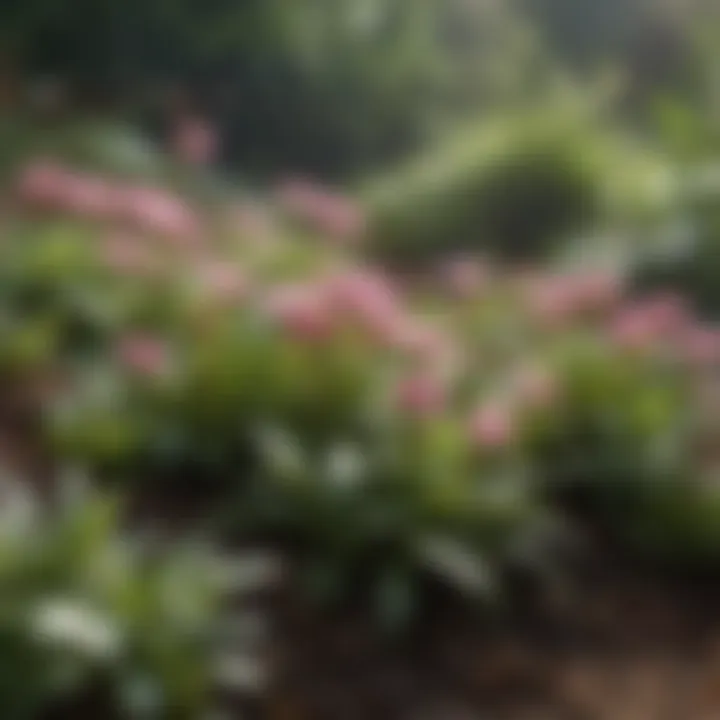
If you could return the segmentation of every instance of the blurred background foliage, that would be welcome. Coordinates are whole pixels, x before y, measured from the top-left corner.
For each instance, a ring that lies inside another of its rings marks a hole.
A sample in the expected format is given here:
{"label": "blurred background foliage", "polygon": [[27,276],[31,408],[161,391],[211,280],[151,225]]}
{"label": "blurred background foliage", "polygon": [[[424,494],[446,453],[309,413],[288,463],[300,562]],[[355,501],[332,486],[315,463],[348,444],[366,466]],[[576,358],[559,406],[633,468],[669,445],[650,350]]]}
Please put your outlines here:
{"label": "blurred background foliage", "polygon": [[366,171],[383,158],[406,152],[464,108],[527,81],[522,75],[536,69],[525,32],[510,10],[499,4],[394,0],[310,0],[293,4],[284,0],[197,2],[186,0],[114,3],[73,0],[72,4],[51,2],[11,3],[4,10],[4,44],[13,63],[32,75],[68,78],[84,102],[105,105],[128,101],[133,108],[148,113],[187,103],[198,104],[226,131],[224,158],[246,171],[268,172],[298,168],[335,176]]}
{"label": "blurred background foliage", "polygon": [[36,79],[34,92],[37,102],[48,101],[58,80],[74,104],[84,108],[121,110],[154,125],[169,113],[193,106],[212,116],[224,135],[223,161],[247,176],[264,177],[283,171],[300,170],[336,180],[366,174],[387,162],[404,156],[483,109],[535,98],[570,67],[575,75],[590,76],[600,68],[616,66],[626,74],[625,101],[635,104],[662,91],[688,90],[692,67],[691,29],[704,10],[699,2],[632,0],[598,4],[590,0],[517,0],[513,2],[453,0],[213,0],[170,0],[113,2],[32,0],[6,0],[2,12],[2,47],[8,83],[19,77]]}

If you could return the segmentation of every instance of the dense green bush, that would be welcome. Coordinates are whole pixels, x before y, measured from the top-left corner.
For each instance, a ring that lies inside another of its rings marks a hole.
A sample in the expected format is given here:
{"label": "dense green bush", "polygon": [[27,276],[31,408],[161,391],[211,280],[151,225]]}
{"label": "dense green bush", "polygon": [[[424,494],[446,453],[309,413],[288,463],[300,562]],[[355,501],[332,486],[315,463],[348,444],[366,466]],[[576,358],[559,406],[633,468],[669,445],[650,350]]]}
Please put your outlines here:
{"label": "dense green bush", "polygon": [[717,278],[718,256],[720,245],[720,215],[717,208],[720,195],[717,158],[720,147],[717,98],[717,52],[718,18],[716,9],[706,5],[696,19],[697,35],[688,52],[686,82],[671,95],[661,97],[655,104],[650,126],[657,144],[672,160],[678,187],[676,203],[639,258],[636,283],[641,288],[650,288],[662,285],[675,287],[693,302],[700,313],[717,320],[720,307]]}
{"label": "dense green bush", "polygon": [[640,253],[637,264],[635,283],[640,288],[646,290],[658,287],[672,287],[683,293],[703,316],[716,320],[720,317],[720,295],[718,291],[718,271],[720,259],[720,213],[717,208],[720,195],[715,166],[711,165],[697,169],[689,166],[683,173],[681,200],[678,211],[656,234],[660,236],[648,249],[655,245],[657,251]]}
{"label": "dense green bush", "polygon": [[590,230],[636,224],[664,211],[667,194],[662,185],[667,169],[635,141],[607,130],[572,105],[564,112],[557,108],[523,113],[484,121],[461,138],[426,154],[413,164],[371,186],[367,192],[373,250],[378,256],[406,264],[459,251],[486,251],[508,260],[535,261],[551,257],[578,234]]}
{"label": "dense green bush", "polygon": [[[50,398],[48,421],[61,452],[108,470],[144,478],[179,475],[183,467],[194,468],[195,480],[219,484],[237,498],[262,503],[285,529],[299,522],[302,532],[324,533],[319,516],[327,515],[330,532],[347,531],[349,545],[360,549],[388,532],[400,548],[427,532],[464,533],[466,512],[470,536],[484,533],[485,501],[482,488],[497,475],[507,487],[518,487],[517,504],[502,511],[511,520],[532,496],[524,482],[524,438],[532,444],[536,426],[531,417],[515,417],[501,453],[474,448],[470,423],[475,406],[500,403],[500,430],[513,406],[492,396],[491,387],[503,388],[525,362],[550,352],[555,364],[572,352],[575,335],[591,331],[603,337],[595,321],[569,325],[561,336],[534,324],[533,312],[557,313],[561,321],[582,293],[570,280],[547,278],[528,300],[506,280],[497,280],[476,321],[473,306],[416,290],[402,291],[379,272],[355,267],[344,249],[308,244],[301,264],[295,238],[238,238],[225,250],[209,237],[194,245],[195,214],[189,207],[161,195],[183,222],[165,227],[171,234],[157,234],[151,212],[132,236],[108,236],[107,220],[66,219],[69,224],[18,218],[14,241],[6,245],[6,312],[22,319],[23,333],[36,326],[56,342],[37,346],[39,371],[60,365],[64,377]],[[613,279],[588,279],[590,302],[612,301]],[[587,355],[583,363],[599,362],[600,380],[611,379],[616,357]],[[481,267],[459,264],[454,282],[481,282]],[[610,416],[613,431],[627,438],[632,407],[621,407],[616,421]],[[15,352],[10,332],[3,352],[9,364]],[[326,196],[324,211],[337,213],[338,198]],[[570,415],[569,428],[576,414],[595,407],[585,401]],[[434,310],[417,312],[412,306],[430,302]],[[481,358],[483,372],[477,377],[473,357]],[[389,512],[394,498],[404,519]],[[612,459],[614,439],[602,452]],[[164,257],[169,245],[174,248],[172,263]],[[334,478],[334,472],[350,473],[353,479]],[[477,328],[466,329],[467,312]],[[605,391],[597,401],[614,396]]]}
{"label": "dense green bush", "polygon": [[[157,189],[133,189],[125,184],[42,165],[29,169],[18,187],[24,210],[14,215],[5,252],[4,307],[9,329],[0,351],[7,376],[32,385],[52,376],[40,408],[50,452],[127,483],[141,493],[166,481],[170,490],[206,488],[208,500],[217,492],[234,529],[296,535],[322,560],[346,569],[373,561],[378,577],[395,567],[419,567],[425,544],[449,536],[485,567],[486,557],[501,557],[508,541],[534,511],[521,453],[511,450],[524,430],[507,425],[501,410],[497,440],[474,437],[471,420],[476,404],[482,407],[484,390],[461,404],[445,403],[458,375],[452,340],[435,321],[414,312],[410,299],[379,272],[360,267],[341,247],[334,249],[309,238],[304,249],[295,237],[236,235],[228,246],[204,228],[199,210]],[[326,210],[336,211],[337,198],[328,196]],[[87,187],[102,191],[98,199]]]}
{"label": "dense green bush", "polygon": [[[625,548],[661,560],[715,566],[719,558],[720,330],[706,320],[717,317],[720,220],[716,179],[698,181],[693,166],[715,152],[714,123],[670,112],[662,157],[594,112],[563,100],[492,117],[359,192],[362,205],[298,179],[287,178],[272,202],[251,206],[188,163],[162,156],[127,128],[94,120],[46,124],[31,116],[0,118],[0,383],[19,462],[47,460],[40,478],[0,487],[0,705],[10,720],[29,720],[61,705],[70,713],[206,720],[225,696],[258,670],[235,621],[247,572],[212,549],[173,537],[162,548],[143,532],[137,507],[167,522],[191,504],[181,528],[190,536],[197,519],[221,547],[256,541],[284,550],[303,582],[322,597],[372,603],[389,629],[409,620],[429,577],[484,601],[493,596],[510,564],[545,559],[547,532],[569,509],[599,524]],[[482,99],[544,79],[545,69],[498,57],[512,81],[477,61],[477,32],[493,36],[491,59],[511,31],[462,3],[309,0],[293,10],[283,2],[245,3],[224,33],[225,7],[190,3],[136,4],[149,39],[160,35],[190,64],[229,141],[223,157],[243,160],[249,173],[272,174],[281,162],[332,176],[358,173],[405,152]],[[76,39],[95,26],[99,43],[64,59],[67,74],[105,83],[116,47],[101,48],[104,31],[123,34],[120,11],[78,0],[79,13],[65,13],[60,34]],[[105,494],[76,495],[58,477],[66,466],[86,470]],[[34,45],[16,53],[38,68],[56,60],[64,42]],[[240,103],[205,78],[233,82],[225,62],[245,74]],[[139,50],[128,76],[157,62],[152,41]],[[62,499],[42,504],[32,488],[41,479]],[[39,36],[46,38],[58,16],[39,14]],[[10,3],[20,22],[24,5]],[[26,168],[29,151],[42,158]]]}
{"label": "dense green bush", "polygon": [[[350,201],[297,181],[282,191],[283,217],[260,217],[256,208],[240,207],[222,219],[168,191],[78,172],[42,162],[21,175],[2,250],[3,333],[0,352],[5,379],[35,389],[44,444],[53,456],[87,467],[133,492],[194,493],[202,510],[230,532],[290,539],[317,579],[366,579],[385,614],[427,568],[468,589],[486,592],[493,572],[512,556],[519,539],[552,511],[553,487],[582,487],[601,516],[606,503],[623,508],[605,519],[623,528],[663,528],[676,533],[677,545],[715,553],[710,537],[701,549],[693,523],[667,525],[661,497],[686,498],[690,519],[705,467],[693,450],[705,431],[695,428],[708,370],[718,362],[717,332],[700,324],[671,297],[635,304],[626,296],[621,275],[606,271],[540,272],[502,271],[472,259],[450,259],[427,278],[405,279],[361,263],[352,244],[361,238],[362,219]],[[669,495],[646,494],[656,481]]]}
{"label": "dense green bush", "polygon": [[100,496],[71,494],[51,507],[42,507],[26,486],[3,481],[3,509],[0,521],[0,583],[3,595],[0,617],[0,689],[6,718],[33,718],[60,706],[80,711],[86,698],[95,704],[88,711],[102,714],[116,712],[132,718],[197,717],[207,705],[214,678],[213,634],[220,619],[223,586],[213,572],[213,556],[178,544],[171,552],[152,550],[121,533],[119,503]]}

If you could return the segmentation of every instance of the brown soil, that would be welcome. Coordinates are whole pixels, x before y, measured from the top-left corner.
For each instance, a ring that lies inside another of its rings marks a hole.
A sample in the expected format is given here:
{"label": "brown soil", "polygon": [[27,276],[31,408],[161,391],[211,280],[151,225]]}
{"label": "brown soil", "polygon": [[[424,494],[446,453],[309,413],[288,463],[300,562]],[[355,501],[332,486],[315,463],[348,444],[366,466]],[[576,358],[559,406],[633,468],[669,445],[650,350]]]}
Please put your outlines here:
{"label": "brown soil", "polygon": [[256,711],[255,718],[270,720],[716,720],[720,719],[720,587],[696,580],[670,582],[657,575],[645,577],[619,560],[559,597],[536,600],[518,614],[489,621],[487,615],[454,601],[441,601],[411,636],[396,642],[373,631],[368,620],[350,614],[334,617],[298,605],[296,598],[284,604],[279,631],[276,688]]}

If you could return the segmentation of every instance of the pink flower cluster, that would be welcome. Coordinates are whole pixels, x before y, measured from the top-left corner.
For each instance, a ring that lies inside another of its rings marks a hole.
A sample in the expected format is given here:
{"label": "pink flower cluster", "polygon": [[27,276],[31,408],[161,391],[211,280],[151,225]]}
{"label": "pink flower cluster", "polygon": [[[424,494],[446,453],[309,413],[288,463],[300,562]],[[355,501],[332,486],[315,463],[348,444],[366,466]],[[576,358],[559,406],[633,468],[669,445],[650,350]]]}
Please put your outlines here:
{"label": "pink flower cluster", "polygon": [[107,182],[72,171],[50,161],[38,160],[26,167],[20,175],[17,184],[17,191],[20,199],[32,205],[45,209],[62,210],[90,216],[102,216],[114,214],[119,208],[116,203],[118,198]]}
{"label": "pink flower cluster", "polygon": [[613,317],[609,330],[610,338],[622,349],[634,352],[651,352],[663,349],[669,354],[694,368],[717,367],[720,363],[720,328],[700,323],[695,319],[681,296],[671,293],[664,293],[653,297],[636,302],[624,307]]}
{"label": "pink flower cluster", "polygon": [[424,372],[416,372],[405,377],[400,380],[396,390],[398,403],[401,410],[411,416],[423,418],[436,415],[444,410],[447,399],[447,389],[441,379],[435,374],[426,371]]}
{"label": "pink flower cluster", "polygon": [[270,291],[265,302],[266,311],[293,339],[308,343],[321,343],[348,329],[369,341],[369,346],[387,354],[412,361],[411,365],[398,381],[394,391],[399,409],[413,417],[422,417],[438,414],[445,406],[448,386],[444,363],[453,347],[451,338],[409,312],[402,299],[391,282],[381,274],[367,270],[339,271],[317,278],[315,282],[291,283],[278,286]]}
{"label": "pink flower cluster", "polygon": [[121,218],[127,220],[141,230],[160,235],[185,239],[189,241],[195,240],[199,236],[200,230],[198,219],[185,202],[176,196],[159,188],[149,187],[118,188],[122,211]]}
{"label": "pink flower cluster", "polygon": [[507,447],[515,440],[517,433],[517,424],[510,404],[494,400],[482,403],[470,418],[469,427],[470,440],[477,448],[492,450],[497,450]]}
{"label": "pink flower cluster", "polygon": [[322,188],[306,180],[291,178],[281,182],[278,191],[278,196],[281,203],[288,212],[315,230],[337,240],[350,240],[358,238],[365,230],[365,216],[361,209],[353,202],[345,197]]}
{"label": "pink flower cluster", "polygon": [[379,273],[365,270],[353,270],[333,274],[322,281],[328,302],[337,316],[347,323],[352,324],[360,328],[380,344],[390,345],[397,336],[398,329],[404,321],[406,314],[395,289],[389,280]]}
{"label": "pink flower cluster", "polygon": [[[280,319],[283,324],[292,328],[295,334],[311,340],[326,336],[336,328],[353,324],[360,327],[376,340],[383,342],[389,338],[399,322],[400,309],[392,287],[375,274],[358,271],[346,273],[339,273],[304,283],[280,286],[271,293],[269,304],[271,314]],[[325,332],[319,333],[321,327]]]}
{"label": "pink flower cluster", "polygon": [[300,341],[313,343],[326,340],[332,336],[336,327],[336,320],[320,285],[309,283],[296,283],[282,286],[272,290],[267,300],[267,309],[270,315],[293,338]]}
{"label": "pink flower cluster", "polygon": [[635,302],[620,308],[618,312],[612,319],[610,331],[612,339],[621,347],[631,350],[646,350],[654,348],[661,341],[676,341],[692,321],[682,298],[668,293],[656,297]]}
{"label": "pink flower cluster", "polygon": [[309,282],[280,286],[271,291],[267,305],[271,315],[277,319],[297,337],[311,341],[326,338],[335,331],[342,328],[358,332],[379,349],[398,352],[425,365],[437,364],[447,359],[453,344],[449,336],[426,321],[421,320],[409,311],[393,284],[380,273],[367,270],[353,270],[333,273]]}
{"label": "pink flower cluster", "polygon": [[684,357],[694,367],[720,367],[720,328],[696,326],[687,330],[683,339]]}
{"label": "pink flower cluster", "polygon": [[569,322],[579,317],[592,313],[600,313],[612,310],[622,298],[623,285],[621,279],[613,273],[595,272],[553,276],[532,277],[525,287],[525,302],[530,312],[542,323],[550,327],[563,327]]}
{"label": "pink flower cluster", "polygon": [[26,167],[17,181],[17,192],[21,201],[34,208],[57,212],[65,212],[94,220],[121,223],[143,232],[191,241],[199,236],[199,222],[195,214],[186,203],[171,193],[157,187],[129,186],[92,175],[69,170],[51,161],[38,160]]}
{"label": "pink flower cluster", "polygon": [[547,368],[539,364],[527,363],[520,366],[515,372],[508,393],[504,396],[498,396],[483,401],[470,417],[469,424],[469,437],[474,446],[480,449],[496,451],[507,448],[515,443],[521,431],[521,419],[525,413],[538,411],[547,412],[555,406],[561,396],[561,387],[557,377]]}

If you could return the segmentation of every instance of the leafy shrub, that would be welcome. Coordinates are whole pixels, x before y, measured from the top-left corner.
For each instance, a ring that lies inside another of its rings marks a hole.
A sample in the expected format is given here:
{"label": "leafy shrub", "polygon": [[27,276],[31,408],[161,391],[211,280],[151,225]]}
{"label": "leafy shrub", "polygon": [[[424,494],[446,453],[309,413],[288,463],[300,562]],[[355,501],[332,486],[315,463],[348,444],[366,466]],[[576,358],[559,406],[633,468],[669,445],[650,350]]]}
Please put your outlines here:
{"label": "leafy shrub", "polygon": [[526,261],[552,257],[572,236],[590,229],[632,222],[661,210],[666,196],[654,188],[663,176],[663,166],[634,143],[594,125],[593,121],[577,118],[575,108],[564,113],[560,110],[549,115],[543,111],[529,112],[520,119],[514,116],[486,120],[464,136],[423,156],[420,160],[371,186],[368,192],[372,247],[377,256],[408,264],[460,251],[487,251],[506,259]]}
{"label": "leafy shrub", "polygon": [[153,718],[172,716],[194,718],[208,705],[221,648],[213,638],[223,617],[220,601],[227,590],[217,576],[214,556],[180,543],[159,553],[121,533],[118,502],[102,496],[73,493],[51,507],[43,507],[25,486],[3,483],[3,511],[0,520],[0,581],[3,597],[0,618],[0,689],[7,718],[31,718],[60,705],[81,711],[86,698],[93,701],[91,713],[119,712],[128,717]]}
{"label": "leafy shrub", "polygon": [[715,373],[720,345],[717,329],[695,325],[682,302],[670,294],[627,306],[613,324],[614,344],[599,349],[594,342],[565,355],[563,363],[565,394],[559,431],[542,439],[537,458],[552,494],[566,496],[586,514],[599,521],[627,547],[665,562],[685,561],[705,563],[714,559],[720,549],[715,531],[715,460],[717,404]]}
{"label": "leafy shrub", "polygon": [[[523,433],[520,418],[486,440],[476,435],[471,422],[475,407],[484,402],[481,388],[470,401],[455,402],[454,338],[412,308],[412,298],[380,272],[357,265],[342,248],[297,247],[295,237],[233,239],[229,245],[207,232],[200,213],[176,197],[153,189],[139,189],[46,165],[29,169],[19,186],[25,210],[17,216],[7,245],[5,313],[26,331],[48,332],[48,342],[31,344],[34,363],[18,351],[11,333],[0,349],[8,374],[21,370],[30,384],[50,374],[56,378],[40,405],[52,452],[120,480],[138,480],[137,491],[166,480],[176,489],[184,482],[219,493],[225,514],[237,507],[234,523],[252,530],[299,534],[322,556],[331,541],[343,566],[352,567],[376,556],[381,575],[389,565],[416,564],[422,543],[449,534],[469,552],[498,556],[523,519],[533,514],[533,501],[521,458],[512,449]],[[338,218],[332,200],[316,220]]]}
{"label": "leafy shrub", "polygon": [[[174,492],[191,488],[230,529],[289,538],[323,577],[371,577],[380,599],[415,581],[417,569],[440,571],[463,587],[486,591],[495,561],[508,560],[518,539],[553,507],[541,502],[546,483],[587,487],[598,509],[611,498],[641,497],[659,471],[679,495],[697,475],[692,448],[697,436],[679,421],[695,410],[695,372],[718,361],[717,335],[673,302],[660,298],[636,308],[625,294],[621,277],[604,272],[542,273],[502,272],[471,258],[443,264],[432,283],[407,281],[360,263],[351,246],[356,218],[344,201],[316,190],[291,193],[290,213],[325,229],[324,237],[279,228],[264,235],[242,223],[216,234],[197,209],[162,190],[130,188],[81,175],[79,187],[101,187],[103,202],[76,206],[75,175],[65,175],[58,195],[57,168],[23,176],[24,208],[3,248],[8,273],[5,309],[23,328],[48,327],[54,342],[35,346],[35,364],[17,363],[12,333],[0,345],[0,355],[27,371],[23,383],[54,375],[40,403],[46,442],[57,455],[143,491],[164,482]],[[625,508],[609,520],[632,528],[659,517],[647,502],[610,500]],[[662,448],[679,448],[677,455],[663,461]]]}
{"label": "leafy shrub", "polygon": [[641,291],[661,287],[672,287],[681,292],[692,302],[699,313],[708,318],[715,320],[720,316],[720,297],[718,293],[717,272],[720,249],[720,215],[718,208],[719,191],[715,165],[711,163],[698,168],[688,167],[683,172],[681,202],[664,226],[664,232],[672,244],[669,252],[641,253],[636,270],[635,284]]}

